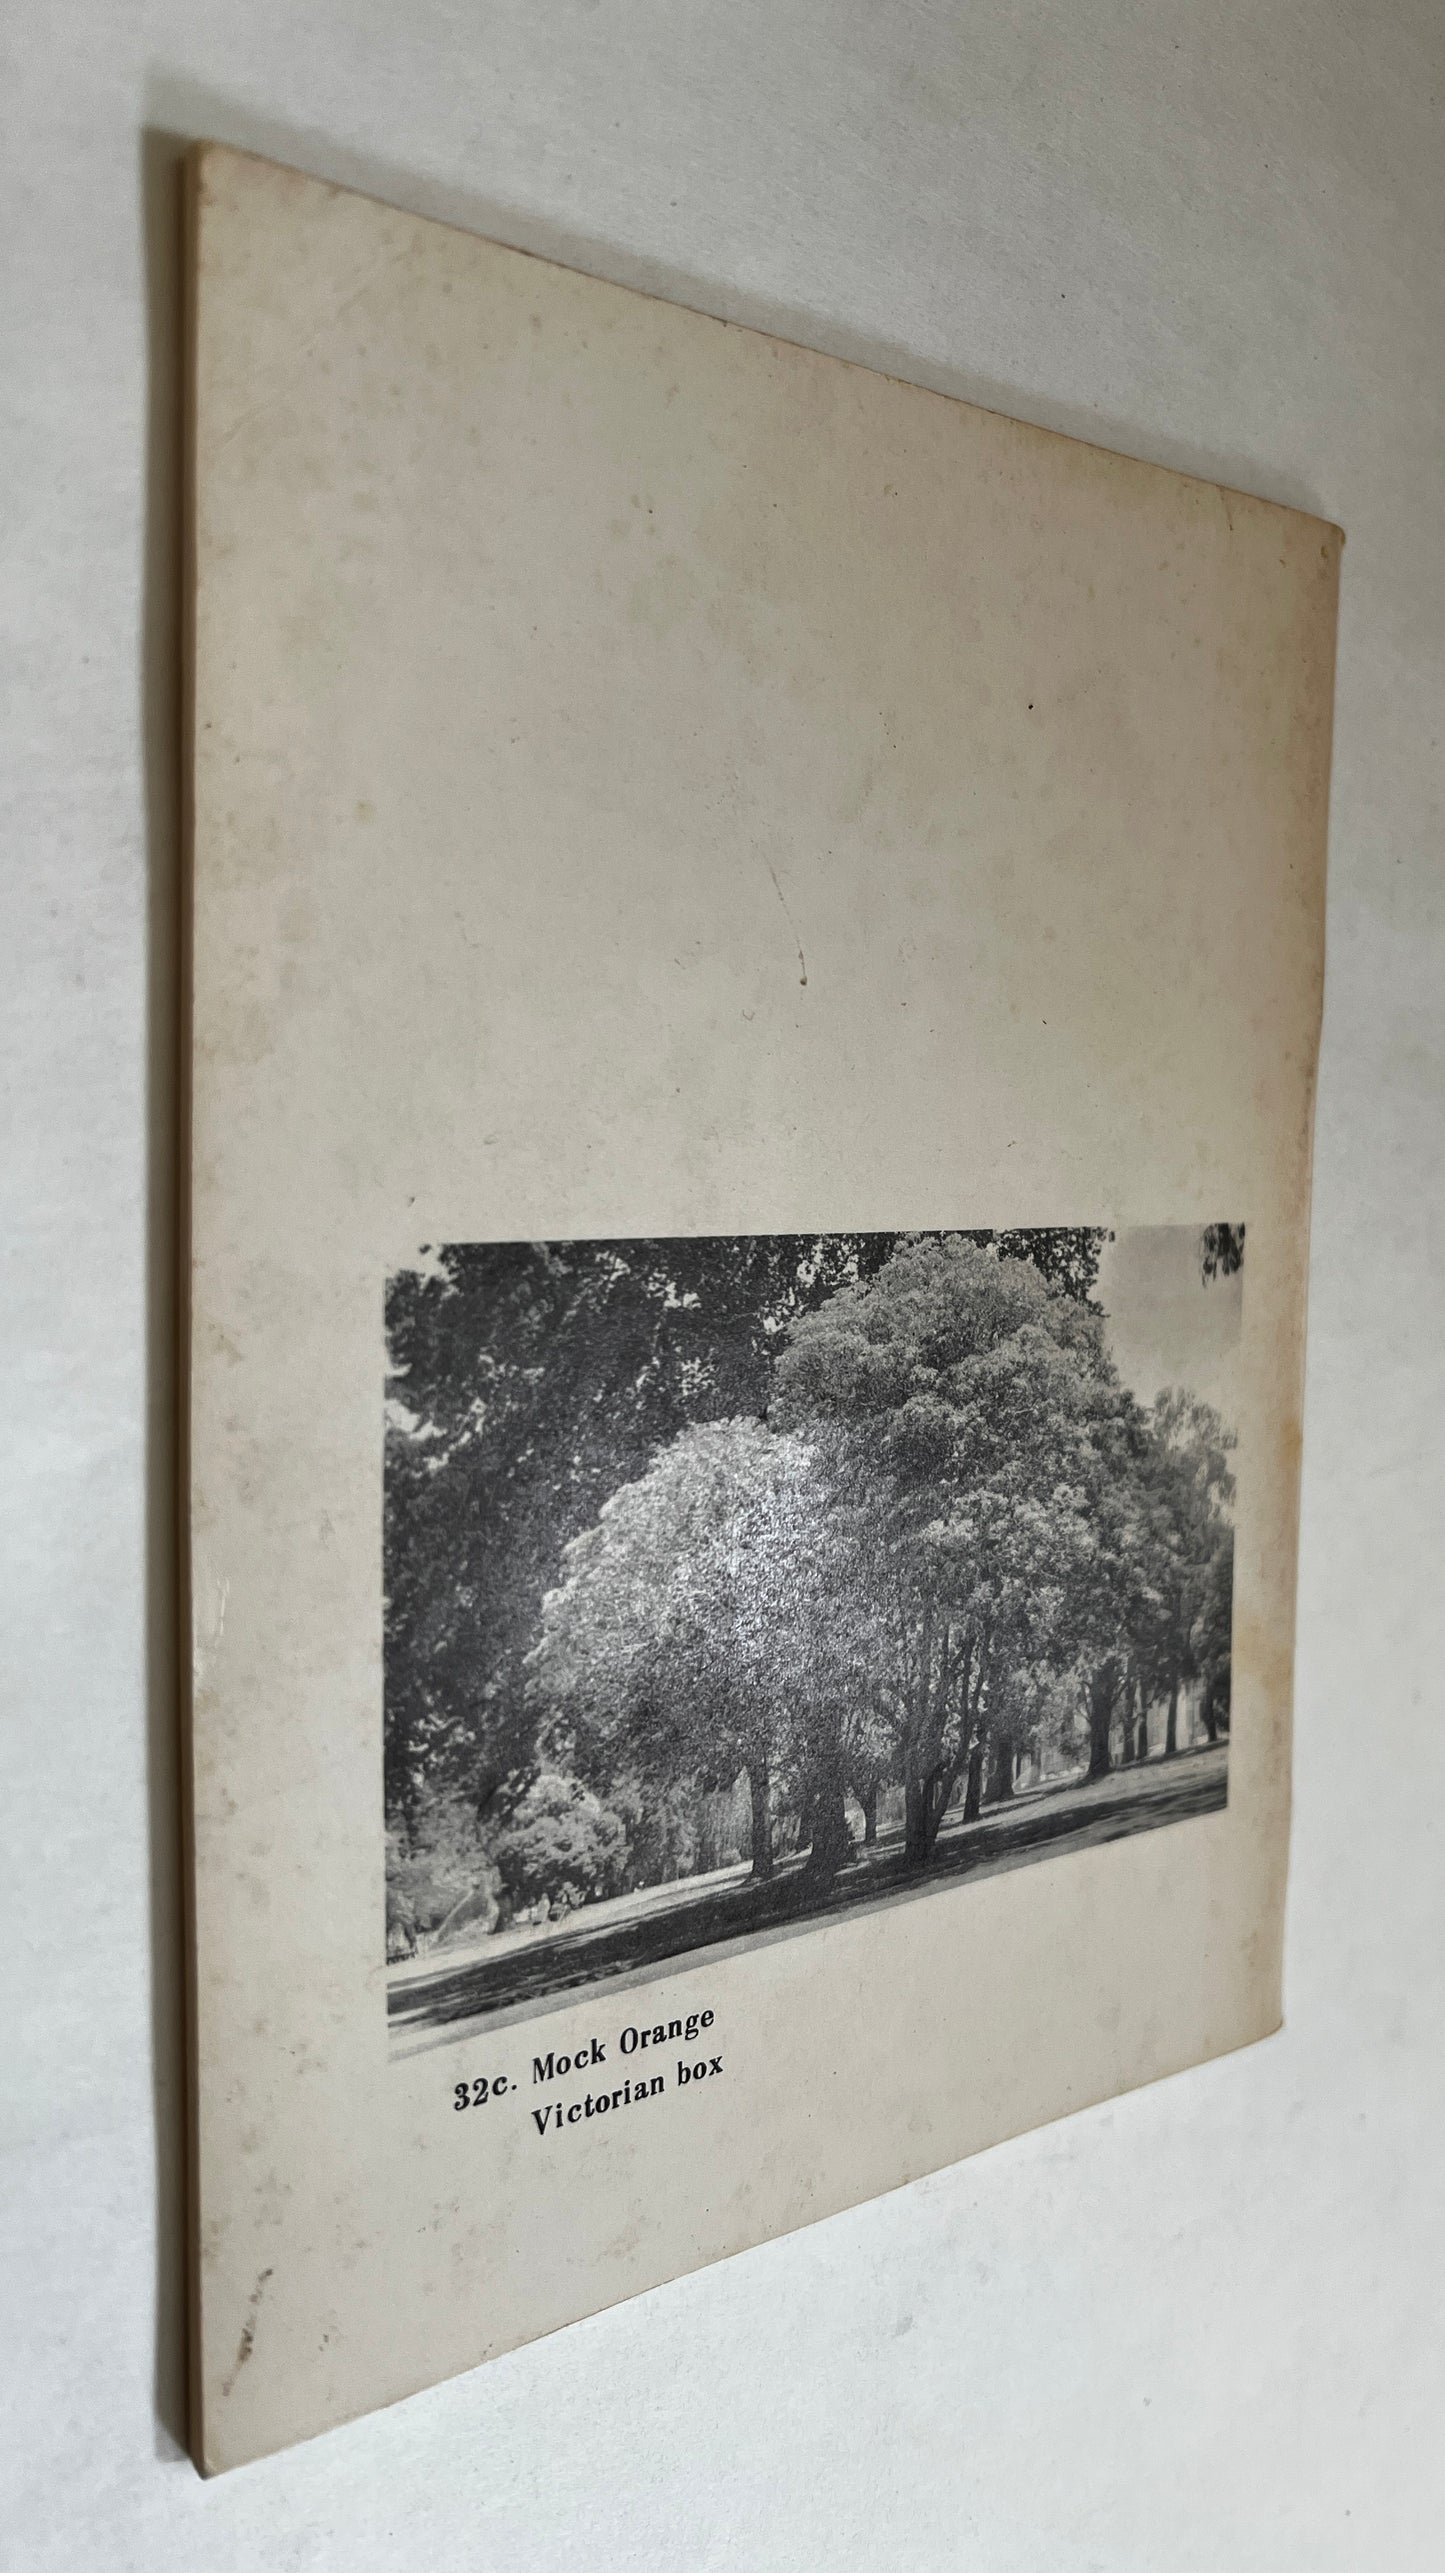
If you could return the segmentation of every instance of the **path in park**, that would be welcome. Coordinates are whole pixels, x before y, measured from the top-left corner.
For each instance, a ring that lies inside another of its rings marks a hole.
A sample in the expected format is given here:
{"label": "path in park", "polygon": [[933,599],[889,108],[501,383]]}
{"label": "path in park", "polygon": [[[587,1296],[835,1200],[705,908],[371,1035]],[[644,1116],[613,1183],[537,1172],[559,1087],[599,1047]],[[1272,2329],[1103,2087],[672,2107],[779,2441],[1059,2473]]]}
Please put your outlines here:
{"label": "path in park", "polygon": [[716,1944],[837,1916],[862,1905],[919,1895],[967,1876],[983,1876],[1221,1809],[1227,1801],[1227,1745],[1219,1744],[1123,1769],[1099,1781],[1026,1791],[970,1823],[947,1821],[926,1870],[907,1866],[899,1832],[884,1833],[822,1892],[805,1876],[806,1856],[781,1858],[771,1880],[757,1882],[746,1864],[703,1877],[667,1883],[585,1908],[562,1923],[492,1935],[478,1950],[410,1959],[388,1973],[388,2006],[394,2052],[405,2053],[469,2033],[469,2027],[605,1980],[650,1969]]}

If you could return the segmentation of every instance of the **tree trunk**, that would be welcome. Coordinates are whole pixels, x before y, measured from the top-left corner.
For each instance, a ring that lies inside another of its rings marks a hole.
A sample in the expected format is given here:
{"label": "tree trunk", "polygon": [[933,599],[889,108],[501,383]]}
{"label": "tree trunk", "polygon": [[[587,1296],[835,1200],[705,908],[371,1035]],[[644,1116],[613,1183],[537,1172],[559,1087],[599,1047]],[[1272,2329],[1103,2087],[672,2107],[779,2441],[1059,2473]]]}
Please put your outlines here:
{"label": "tree trunk", "polygon": [[1090,1686],[1088,1717],[1090,1740],[1090,1754],[1087,1776],[1090,1781],[1109,1775],[1112,1767],[1110,1738],[1117,1682],[1116,1672],[1106,1663],[1094,1673]]}
{"label": "tree trunk", "polygon": [[910,1777],[905,1786],[905,1855],[909,1866],[926,1864],[929,1854],[927,1796],[923,1783]]}
{"label": "tree trunk", "polygon": [[769,1770],[765,1761],[747,1766],[751,1808],[751,1842],[752,1874],[755,1879],[767,1879],[773,1874],[773,1857],[769,1803]]}
{"label": "tree trunk", "polygon": [[1178,1749],[1178,1719],[1179,1681],[1176,1674],[1171,1679],[1164,1753],[1165,1758],[1176,1756]]}
{"label": "tree trunk", "polygon": [[975,1739],[969,1755],[963,1813],[964,1823],[978,1820],[981,1808],[986,1735],[981,1732]]}
{"label": "tree trunk", "polygon": [[1014,1757],[1012,1745],[1001,1736],[995,1738],[992,1745],[991,1772],[985,1800],[995,1803],[1011,1800],[1014,1793]]}
{"label": "tree trunk", "polygon": [[880,1790],[879,1783],[875,1780],[867,1789],[861,1800],[864,1817],[864,1847],[871,1847],[876,1844]]}
{"label": "tree trunk", "polygon": [[846,1816],[842,1777],[831,1768],[817,1782],[813,1802],[813,1824],[810,1852],[805,1871],[813,1879],[829,1882],[852,1855],[853,1843]]}

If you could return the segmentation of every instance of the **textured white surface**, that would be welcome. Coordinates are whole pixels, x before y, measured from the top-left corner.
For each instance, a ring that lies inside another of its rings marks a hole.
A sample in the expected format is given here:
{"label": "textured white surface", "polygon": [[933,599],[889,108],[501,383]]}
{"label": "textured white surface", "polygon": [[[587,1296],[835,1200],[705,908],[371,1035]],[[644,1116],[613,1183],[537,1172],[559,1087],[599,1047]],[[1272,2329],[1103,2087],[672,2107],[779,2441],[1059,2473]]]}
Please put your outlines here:
{"label": "textured white surface", "polygon": [[[73,4],[11,16],[4,77],[3,758],[3,1513],[5,2066],[0,2525],[18,2567],[642,2566],[1099,2568],[1104,2573],[1432,2567],[1439,2561],[1442,2212],[1442,1492],[1445,899],[1439,849],[1445,602],[1445,22],[1433,0],[1030,6],[651,0],[493,5]],[[202,2487],[175,2446],[174,1907],[163,1581],[173,865],[172,582],[174,290],[167,149],[142,130],[219,135],[501,236],[1342,521],[1346,545],[1305,1479],[1295,1837],[1285,2036],[701,2276],[292,2455]]]}

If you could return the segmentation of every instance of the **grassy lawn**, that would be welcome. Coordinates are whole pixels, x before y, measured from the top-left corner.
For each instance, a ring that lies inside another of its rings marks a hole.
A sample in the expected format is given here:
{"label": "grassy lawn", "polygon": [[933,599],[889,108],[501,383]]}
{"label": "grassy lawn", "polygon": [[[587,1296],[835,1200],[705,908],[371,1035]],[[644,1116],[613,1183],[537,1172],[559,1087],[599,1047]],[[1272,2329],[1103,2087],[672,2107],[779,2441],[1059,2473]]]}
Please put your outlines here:
{"label": "grassy lawn", "polygon": [[946,1821],[927,1869],[907,1865],[899,1831],[885,1832],[823,1889],[806,1875],[806,1855],[781,1858],[770,1880],[756,1881],[746,1866],[650,1888],[593,1906],[545,1928],[495,1934],[470,1954],[429,1955],[389,1969],[388,2012],[396,2052],[466,2034],[467,2024],[742,1937],[762,1935],[805,1921],[831,1919],[859,1906],[921,1893],[964,1877],[993,1874],[1064,1849],[1078,1849],[1223,1808],[1227,1800],[1227,1743],[1116,1771],[1103,1780],[1028,1790],[970,1823]]}

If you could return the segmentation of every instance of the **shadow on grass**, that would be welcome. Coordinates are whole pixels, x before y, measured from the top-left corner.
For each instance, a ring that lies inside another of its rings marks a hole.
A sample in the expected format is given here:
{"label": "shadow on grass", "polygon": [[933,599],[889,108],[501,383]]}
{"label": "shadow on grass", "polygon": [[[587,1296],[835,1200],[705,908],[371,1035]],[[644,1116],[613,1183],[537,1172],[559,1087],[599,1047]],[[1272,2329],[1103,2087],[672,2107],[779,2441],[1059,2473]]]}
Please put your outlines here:
{"label": "shadow on grass", "polygon": [[1072,1845],[1094,1845],[1224,1808],[1227,1801],[1227,1755],[1223,1747],[1120,1772],[1096,1785],[1019,1799],[1015,1805],[993,1808],[976,1823],[947,1825],[926,1868],[910,1865],[898,1839],[861,1853],[827,1886],[807,1874],[806,1858],[785,1858],[769,1880],[741,1879],[702,1895],[680,1890],[677,1902],[629,1919],[579,1916],[577,1925],[492,1957],[482,1954],[396,1986],[389,1995],[388,2012],[394,2038],[450,2025],[657,1965],[716,1944],[837,1917],[854,1909],[952,1884],[964,1876],[991,1874]]}

